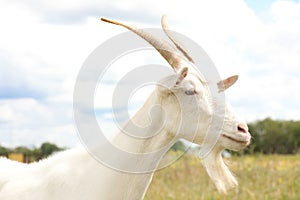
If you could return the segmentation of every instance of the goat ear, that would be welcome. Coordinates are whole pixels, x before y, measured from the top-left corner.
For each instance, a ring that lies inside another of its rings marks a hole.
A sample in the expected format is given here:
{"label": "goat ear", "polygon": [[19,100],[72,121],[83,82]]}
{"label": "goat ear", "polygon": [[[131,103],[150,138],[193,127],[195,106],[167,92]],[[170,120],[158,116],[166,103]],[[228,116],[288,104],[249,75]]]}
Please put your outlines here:
{"label": "goat ear", "polygon": [[231,86],[237,81],[238,77],[238,75],[235,75],[218,82],[217,85],[220,93],[221,92],[225,90]]}
{"label": "goat ear", "polygon": [[182,83],[180,82],[187,76],[188,72],[188,67],[185,67],[181,69],[179,73],[179,76],[176,82],[176,84]]}

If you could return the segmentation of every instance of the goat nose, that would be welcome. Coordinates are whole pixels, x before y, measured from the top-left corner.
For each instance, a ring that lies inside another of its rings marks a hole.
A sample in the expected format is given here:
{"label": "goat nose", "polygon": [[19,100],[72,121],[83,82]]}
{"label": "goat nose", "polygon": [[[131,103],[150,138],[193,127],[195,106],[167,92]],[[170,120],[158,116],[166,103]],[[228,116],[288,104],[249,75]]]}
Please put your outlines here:
{"label": "goat nose", "polygon": [[248,128],[247,124],[243,123],[239,123],[237,126],[238,131],[245,133],[247,133],[249,129]]}

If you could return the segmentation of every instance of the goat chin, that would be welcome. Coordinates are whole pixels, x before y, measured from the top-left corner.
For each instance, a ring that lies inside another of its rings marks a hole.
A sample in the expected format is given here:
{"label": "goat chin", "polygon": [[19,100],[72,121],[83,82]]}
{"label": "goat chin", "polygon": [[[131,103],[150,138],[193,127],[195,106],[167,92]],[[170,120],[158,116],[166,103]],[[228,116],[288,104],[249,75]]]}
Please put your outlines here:
{"label": "goat chin", "polygon": [[207,155],[204,159],[202,159],[203,166],[204,166],[208,174],[214,183],[216,187],[219,192],[225,194],[231,189],[238,186],[238,183],[236,179],[225,163],[221,155],[223,149],[215,149]]}

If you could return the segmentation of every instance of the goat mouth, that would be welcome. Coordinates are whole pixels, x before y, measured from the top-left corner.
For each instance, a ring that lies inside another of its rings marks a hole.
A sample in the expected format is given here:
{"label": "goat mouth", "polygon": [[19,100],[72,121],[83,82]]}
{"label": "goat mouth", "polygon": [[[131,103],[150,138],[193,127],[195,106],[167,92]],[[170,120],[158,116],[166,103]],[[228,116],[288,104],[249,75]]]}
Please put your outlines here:
{"label": "goat mouth", "polygon": [[227,135],[222,134],[222,136],[230,140],[240,144],[246,145],[250,142],[248,141],[244,141],[238,140],[234,138]]}

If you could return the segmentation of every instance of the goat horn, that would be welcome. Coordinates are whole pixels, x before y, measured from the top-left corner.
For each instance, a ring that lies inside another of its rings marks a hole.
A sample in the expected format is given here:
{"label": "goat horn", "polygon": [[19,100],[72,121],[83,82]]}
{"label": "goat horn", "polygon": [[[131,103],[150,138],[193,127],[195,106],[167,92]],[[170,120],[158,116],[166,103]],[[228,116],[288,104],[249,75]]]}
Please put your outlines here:
{"label": "goat horn", "polygon": [[189,61],[194,63],[193,59],[192,59],[189,55],[180,44],[181,43],[178,43],[172,34],[169,28],[167,21],[167,16],[165,15],[163,15],[161,19],[161,24],[163,29],[165,33],[168,37],[174,44],[178,50],[182,52],[183,54]]}
{"label": "goat horn", "polygon": [[172,67],[176,72],[179,72],[181,67],[180,64],[180,63],[182,59],[179,55],[175,53],[175,49],[169,44],[166,42],[161,40],[150,34],[146,32],[141,29],[138,29],[134,27],[112,20],[104,18],[101,18],[102,21],[122,26],[133,32],[145,40],[157,50]]}

